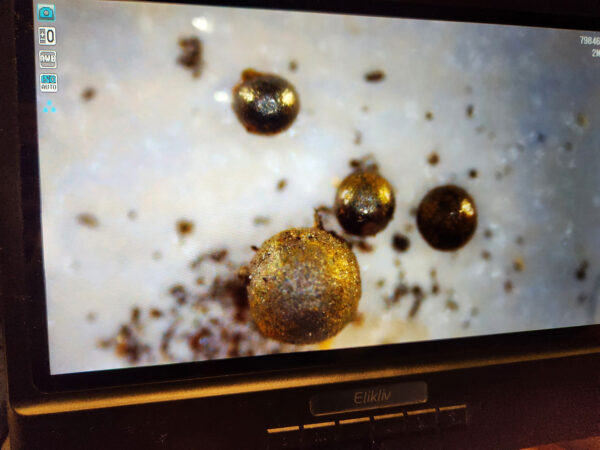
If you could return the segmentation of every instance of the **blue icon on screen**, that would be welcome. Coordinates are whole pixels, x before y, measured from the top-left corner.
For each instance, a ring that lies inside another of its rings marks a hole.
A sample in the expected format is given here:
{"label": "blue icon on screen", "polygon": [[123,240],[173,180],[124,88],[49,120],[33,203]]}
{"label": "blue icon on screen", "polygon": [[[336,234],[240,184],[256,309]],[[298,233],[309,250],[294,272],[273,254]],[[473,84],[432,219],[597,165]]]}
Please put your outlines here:
{"label": "blue icon on screen", "polygon": [[52,113],[56,112],[56,108],[54,107],[52,107],[52,101],[47,101],[47,106],[43,108],[43,112],[45,113],[52,112]]}
{"label": "blue icon on screen", "polygon": [[38,20],[41,21],[55,21],[55,6],[52,4],[38,4],[37,8],[38,10]]}

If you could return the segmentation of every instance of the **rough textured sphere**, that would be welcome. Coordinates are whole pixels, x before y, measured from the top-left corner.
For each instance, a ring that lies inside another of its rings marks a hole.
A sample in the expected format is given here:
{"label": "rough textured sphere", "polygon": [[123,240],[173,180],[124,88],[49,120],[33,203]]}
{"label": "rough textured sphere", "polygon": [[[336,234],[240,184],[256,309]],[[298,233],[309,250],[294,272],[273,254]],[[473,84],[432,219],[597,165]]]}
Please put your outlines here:
{"label": "rough textured sphere", "polygon": [[334,207],[335,213],[341,226],[349,233],[360,236],[371,236],[384,229],[393,217],[395,206],[395,198],[392,187],[389,182],[375,171],[366,170],[354,172],[344,179],[337,189]]}
{"label": "rough textured sphere", "polygon": [[422,236],[433,248],[445,251],[455,250],[466,244],[472,238],[477,226],[477,210],[473,198],[463,189],[454,185],[446,185],[435,188],[428,192],[419,205],[417,216],[417,225]]}
{"label": "rough textured sphere", "polygon": [[287,129],[293,122],[298,114],[300,106],[299,97],[293,85],[283,78],[273,74],[265,74],[247,68],[242,74],[241,82],[233,87],[233,108],[239,120],[249,132],[259,134],[275,134]]}
{"label": "rough textured sphere", "polygon": [[308,344],[320,342],[337,334],[350,321],[354,318],[361,294],[361,285],[359,267],[355,256],[345,241],[320,228],[296,228],[283,231],[264,242],[250,263],[248,293],[251,314],[260,331],[266,336],[279,341],[296,344]]}

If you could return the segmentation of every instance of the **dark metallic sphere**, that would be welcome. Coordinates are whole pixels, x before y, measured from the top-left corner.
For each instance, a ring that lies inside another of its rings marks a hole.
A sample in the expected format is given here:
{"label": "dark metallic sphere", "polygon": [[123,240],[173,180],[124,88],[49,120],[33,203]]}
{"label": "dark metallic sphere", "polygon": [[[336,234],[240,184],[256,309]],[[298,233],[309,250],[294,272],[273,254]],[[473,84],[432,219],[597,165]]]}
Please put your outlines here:
{"label": "dark metallic sphere", "polygon": [[435,188],[428,192],[421,202],[417,212],[417,225],[422,236],[433,248],[444,251],[456,250],[466,244],[472,238],[477,226],[477,210],[473,198],[463,189],[454,185],[446,185]]}
{"label": "dark metallic sphere", "polygon": [[360,170],[353,173],[344,179],[337,189],[334,206],[334,210],[340,224],[346,232],[360,236],[371,236],[384,229],[393,217],[395,206],[395,198],[392,186],[386,179],[373,170]]}
{"label": "dark metallic sphere", "polygon": [[241,82],[233,87],[233,108],[238,118],[248,132],[259,134],[276,134],[288,128],[293,122],[298,114],[300,107],[299,97],[293,85],[283,78],[273,74],[265,74],[247,68],[242,74]]}
{"label": "dark metallic sphere", "polygon": [[248,296],[251,314],[260,331],[266,336],[279,341],[296,344],[310,344],[320,342],[337,334],[354,318],[361,294],[361,282],[358,264],[355,256],[345,241],[320,228],[296,228],[283,231],[264,242],[250,263],[249,270]]}

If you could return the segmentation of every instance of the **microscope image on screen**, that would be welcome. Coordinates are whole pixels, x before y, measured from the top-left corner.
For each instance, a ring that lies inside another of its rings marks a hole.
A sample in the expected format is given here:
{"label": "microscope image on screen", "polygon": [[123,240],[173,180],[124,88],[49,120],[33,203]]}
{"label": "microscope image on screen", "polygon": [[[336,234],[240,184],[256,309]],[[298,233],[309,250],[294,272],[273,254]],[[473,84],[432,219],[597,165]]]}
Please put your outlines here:
{"label": "microscope image on screen", "polygon": [[51,370],[53,374],[159,364],[379,345],[600,323],[600,134],[595,131],[600,119],[600,58],[594,57],[595,37],[568,30],[200,6],[106,2],[70,6],[63,0],[54,9],[35,12],[57,29],[54,47],[39,46],[38,80],[52,75],[37,94],[43,239]]}

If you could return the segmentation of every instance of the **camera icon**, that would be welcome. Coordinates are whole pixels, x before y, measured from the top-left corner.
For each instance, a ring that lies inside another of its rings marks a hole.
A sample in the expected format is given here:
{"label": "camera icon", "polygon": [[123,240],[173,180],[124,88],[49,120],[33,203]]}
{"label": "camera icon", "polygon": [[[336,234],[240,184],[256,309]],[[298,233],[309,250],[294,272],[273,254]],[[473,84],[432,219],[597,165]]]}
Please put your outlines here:
{"label": "camera icon", "polygon": [[38,20],[41,21],[55,21],[55,6],[50,4],[38,4],[37,8],[38,14]]}

